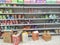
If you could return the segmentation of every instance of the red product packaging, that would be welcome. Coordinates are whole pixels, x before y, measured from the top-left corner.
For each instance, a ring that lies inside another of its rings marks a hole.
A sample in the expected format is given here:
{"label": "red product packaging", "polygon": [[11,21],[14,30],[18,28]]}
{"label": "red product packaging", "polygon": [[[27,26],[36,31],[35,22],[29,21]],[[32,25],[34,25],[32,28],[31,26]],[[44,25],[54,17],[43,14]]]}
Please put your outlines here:
{"label": "red product packaging", "polygon": [[5,25],[7,25],[7,21],[5,19],[2,23]]}
{"label": "red product packaging", "polygon": [[6,3],[11,3],[13,1],[11,0],[6,0]]}
{"label": "red product packaging", "polygon": [[15,24],[15,20],[13,20],[12,23]]}
{"label": "red product packaging", "polygon": [[12,20],[10,20],[10,25],[13,24]]}
{"label": "red product packaging", "polygon": [[16,24],[18,24],[18,21],[16,19]]}
{"label": "red product packaging", "polygon": [[18,35],[12,35],[13,43],[14,45],[18,45],[20,43],[21,39],[20,34],[16,34]]}
{"label": "red product packaging", "polygon": [[59,4],[60,4],[60,0],[56,0],[56,3]]}
{"label": "red product packaging", "polygon": [[6,25],[10,25],[10,21],[5,22],[8,24]]}

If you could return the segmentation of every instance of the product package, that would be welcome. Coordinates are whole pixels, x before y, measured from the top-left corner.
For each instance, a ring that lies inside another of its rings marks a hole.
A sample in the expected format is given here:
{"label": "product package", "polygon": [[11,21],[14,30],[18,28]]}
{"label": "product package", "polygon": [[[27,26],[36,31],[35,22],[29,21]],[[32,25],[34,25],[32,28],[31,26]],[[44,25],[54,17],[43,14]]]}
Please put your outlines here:
{"label": "product package", "polygon": [[46,41],[47,41],[51,40],[51,36],[48,30],[47,33],[45,30],[44,33],[42,36],[42,38]]}
{"label": "product package", "polygon": [[0,0],[0,3],[5,3],[6,0]]}
{"label": "product package", "polygon": [[12,41],[12,36],[10,32],[4,32],[2,36],[3,36],[3,41],[6,43],[11,43]]}
{"label": "product package", "polygon": [[22,42],[24,42],[24,43],[29,41],[28,34],[29,33],[24,31],[22,34]]}
{"label": "product package", "polygon": [[33,31],[32,34],[32,39],[35,41],[39,39],[39,32],[37,31]]}
{"label": "product package", "polygon": [[11,3],[13,1],[11,0],[6,0],[6,3]]}
{"label": "product package", "polygon": [[22,31],[19,32],[12,35],[13,44],[16,45],[17,45],[22,41],[21,34]]}
{"label": "product package", "polygon": [[30,4],[30,0],[24,0],[25,5],[26,4]]}
{"label": "product package", "polygon": [[12,0],[12,3],[17,3],[17,0]]}
{"label": "product package", "polygon": [[18,0],[18,3],[22,3],[23,5],[24,1],[25,0]]}
{"label": "product package", "polygon": [[42,4],[46,3],[46,0],[36,0],[37,5],[38,4]]}
{"label": "product package", "polygon": [[30,0],[30,3],[35,4],[36,4],[36,0]]}
{"label": "product package", "polygon": [[60,0],[56,0],[56,3],[59,4],[60,4]]}
{"label": "product package", "polygon": [[55,4],[56,2],[56,0],[46,0],[46,3],[49,4]]}

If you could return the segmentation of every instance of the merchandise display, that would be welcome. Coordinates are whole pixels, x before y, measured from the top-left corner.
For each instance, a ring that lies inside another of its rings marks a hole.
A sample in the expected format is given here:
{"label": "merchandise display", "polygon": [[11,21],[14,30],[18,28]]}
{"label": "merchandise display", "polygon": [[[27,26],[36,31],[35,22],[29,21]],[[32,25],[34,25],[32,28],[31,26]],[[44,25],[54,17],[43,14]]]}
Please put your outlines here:
{"label": "merchandise display", "polygon": [[[30,39],[30,37],[32,41],[31,42],[35,42],[36,43],[38,41],[40,41],[40,43],[45,41],[47,44],[47,41],[51,41],[54,40],[53,37],[54,36],[58,35],[59,37],[60,33],[60,5],[59,7],[60,1],[58,0],[0,0],[0,39],[2,36],[3,43],[12,43],[13,45],[17,45],[22,44],[23,45],[23,43],[27,43],[25,44],[30,43]],[[39,44],[34,44],[37,45]],[[41,41],[42,40],[44,41]],[[32,43],[30,45],[32,44],[33,45]]]}

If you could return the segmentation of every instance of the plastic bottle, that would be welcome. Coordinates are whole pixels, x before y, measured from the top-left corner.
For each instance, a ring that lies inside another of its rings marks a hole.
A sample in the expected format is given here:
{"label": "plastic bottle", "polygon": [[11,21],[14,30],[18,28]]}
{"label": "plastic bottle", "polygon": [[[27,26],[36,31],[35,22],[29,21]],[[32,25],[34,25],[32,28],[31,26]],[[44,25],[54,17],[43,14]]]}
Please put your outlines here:
{"label": "plastic bottle", "polygon": [[22,34],[22,40],[24,43],[29,41],[28,37],[28,33],[24,31]]}

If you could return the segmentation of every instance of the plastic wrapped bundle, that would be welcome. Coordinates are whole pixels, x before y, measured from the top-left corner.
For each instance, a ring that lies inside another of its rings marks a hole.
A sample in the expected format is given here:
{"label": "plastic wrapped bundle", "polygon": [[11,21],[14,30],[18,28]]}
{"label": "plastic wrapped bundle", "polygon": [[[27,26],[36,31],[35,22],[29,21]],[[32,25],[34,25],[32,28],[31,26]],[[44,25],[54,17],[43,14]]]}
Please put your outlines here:
{"label": "plastic wrapped bundle", "polygon": [[56,0],[46,0],[46,3],[49,4],[55,4],[56,2]]}
{"label": "plastic wrapped bundle", "polygon": [[18,0],[18,3],[22,3],[23,5],[24,1],[25,0]]}

